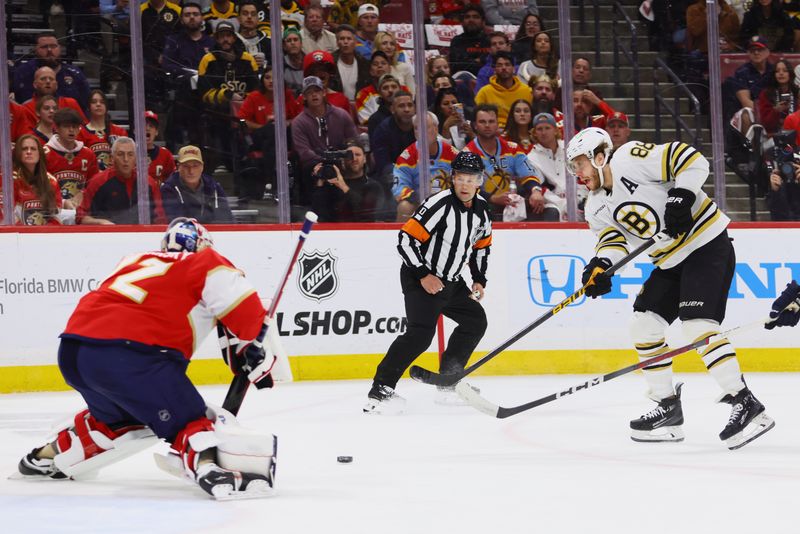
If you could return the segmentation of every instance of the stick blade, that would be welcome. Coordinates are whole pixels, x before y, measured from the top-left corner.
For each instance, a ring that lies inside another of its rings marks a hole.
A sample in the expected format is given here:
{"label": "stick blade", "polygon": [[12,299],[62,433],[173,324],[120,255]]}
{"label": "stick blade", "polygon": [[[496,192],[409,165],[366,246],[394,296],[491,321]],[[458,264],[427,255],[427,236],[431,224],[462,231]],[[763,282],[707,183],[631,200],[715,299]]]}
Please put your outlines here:
{"label": "stick blade", "polygon": [[451,386],[455,384],[463,378],[464,374],[457,373],[451,374],[439,374],[415,365],[410,368],[409,373],[412,379],[426,384],[440,386]]}
{"label": "stick blade", "polygon": [[465,382],[461,382],[456,385],[455,389],[458,395],[471,406],[479,411],[496,418],[498,417],[499,407],[483,397],[473,388]]}

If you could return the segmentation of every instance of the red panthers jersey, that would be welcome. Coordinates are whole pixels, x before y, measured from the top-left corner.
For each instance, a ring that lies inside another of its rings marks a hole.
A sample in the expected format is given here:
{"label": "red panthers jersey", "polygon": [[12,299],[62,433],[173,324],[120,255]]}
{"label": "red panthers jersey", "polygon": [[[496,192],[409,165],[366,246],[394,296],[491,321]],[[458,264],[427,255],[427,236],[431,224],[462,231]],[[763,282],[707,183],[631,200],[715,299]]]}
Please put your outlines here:
{"label": "red panthers jersey", "polygon": [[266,312],[254,288],[233,264],[210,247],[196,253],[168,253],[152,252],[137,254],[124,258],[113,273],[96,289],[83,297],[70,318],[63,335],[102,340],[132,341],[148,345],[178,350],[188,360],[216,323],[221,322],[242,340],[253,340],[258,334],[266,316]]}
{"label": "red panthers jersey", "polygon": [[77,139],[83,142],[85,146],[91,150],[95,155],[97,159],[97,164],[100,171],[107,169],[111,164],[111,146],[118,137],[128,136],[126,130],[111,123],[108,131],[102,130],[92,130],[89,124],[85,124],[81,129]]}
{"label": "red panthers jersey", "polygon": [[55,149],[51,146],[52,140],[44,146],[47,169],[57,180],[61,190],[61,195],[64,200],[70,199],[85,188],[86,182],[98,172],[97,160],[94,154],[90,149],[83,146],[76,152],[66,152]]}
{"label": "red panthers jersey", "polygon": [[163,147],[155,146],[152,150],[148,150],[147,154],[149,163],[148,168],[148,174],[155,179],[159,186],[174,172],[176,168],[173,155],[169,150]]}
{"label": "red panthers jersey", "polygon": [[35,125],[30,123],[29,116],[25,108],[9,100],[11,127],[11,141],[14,142],[21,136],[25,134],[31,133]]}
{"label": "red panthers jersey", "polygon": [[[48,213],[43,209],[42,202],[32,186],[14,172],[13,179],[14,225],[61,225],[60,220],[54,214]],[[56,180],[53,176],[48,174],[49,182],[54,194],[57,207],[61,209],[62,201],[60,189]],[[0,218],[2,218],[4,205],[2,190],[2,180],[0,180]]]}

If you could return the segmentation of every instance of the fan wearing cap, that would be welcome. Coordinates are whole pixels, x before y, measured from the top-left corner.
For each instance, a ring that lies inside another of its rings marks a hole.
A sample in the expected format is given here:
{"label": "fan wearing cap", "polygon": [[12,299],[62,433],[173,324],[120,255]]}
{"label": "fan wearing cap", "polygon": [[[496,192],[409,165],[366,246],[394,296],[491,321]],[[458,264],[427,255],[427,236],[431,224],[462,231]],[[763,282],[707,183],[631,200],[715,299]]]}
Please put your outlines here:
{"label": "fan wearing cap", "polygon": [[605,128],[612,140],[614,149],[618,148],[628,142],[631,132],[627,115],[624,112],[616,111],[606,117],[606,126]]}
{"label": "fan wearing cap", "polygon": [[[366,125],[371,115],[378,109],[380,94],[378,90],[378,86],[381,78],[390,73],[391,66],[387,57],[382,51],[375,51],[370,60],[370,74],[372,82],[357,93],[356,100],[356,111],[359,124]],[[400,85],[400,89],[410,93],[409,89],[405,86]]]}
{"label": "fan wearing cap", "polygon": [[233,216],[227,201],[227,197],[221,185],[209,175],[203,172],[204,166],[202,154],[199,148],[195,146],[189,145],[181,148],[177,153],[178,170],[171,175],[161,186],[161,193],[164,210],[170,220],[179,217],[186,217],[193,218],[205,224],[233,222]]}
{"label": "fan wearing cap", "polygon": [[[313,76],[318,77],[322,82],[326,90],[326,98],[329,104],[340,108],[350,114],[355,121],[355,116],[349,100],[345,94],[335,89],[335,87],[341,87],[338,76],[333,55],[323,50],[315,50],[305,56],[303,63],[303,69],[304,77]],[[299,106],[302,108],[304,99],[301,94],[297,101]]]}
{"label": "fan wearing cap", "polygon": [[[533,120],[533,132],[536,142],[527,156],[530,163],[541,172],[543,186],[541,192],[533,191],[532,196],[540,195],[541,200],[537,199],[539,203],[536,210],[532,209],[533,215],[532,220],[553,221],[567,221],[567,206],[566,193],[567,179],[574,180],[572,174],[566,174],[565,146],[555,119],[550,113],[538,113]],[[584,185],[576,182],[576,191],[580,206],[589,192]]]}
{"label": "fan wearing cap", "polygon": [[304,59],[305,55],[302,49],[302,43],[300,31],[296,26],[289,26],[284,30],[283,35],[284,69],[284,81],[285,85],[294,91],[297,96],[301,94],[302,84],[304,76]]}
{"label": "fan wearing cap", "polygon": [[[111,151],[113,166],[95,175],[88,183],[76,215],[76,223],[105,225],[122,224],[140,224],[138,206],[136,163],[136,144],[130,137],[120,137],[112,144]],[[166,224],[167,220],[164,214],[159,186],[152,177],[148,176],[150,222],[156,224]]]}
{"label": "fan wearing cap", "polygon": [[756,121],[755,112],[755,105],[762,89],[774,75],[774,65],[769,62],[770,51],[765,38],[758,36],[753,36],[747,43],[748,62],[736,69],[733,75],[725,80],[722,85],[723,105],[723,113],[726,119],[731,116],[730,122],[731,126],[752,141],[753,133],[751,128]]}
{"label": "fan wearing cap", "polygon": [[317,4],[311,4],[305,10],[305,16],[301,33],[304,53],[309,54],[315,51],[321,50],[332,54],[337,48],[336,37],[334,33],[324,28],[325,22],[325,13],[324,8]]}
{"label": "fan wearing cap", "polygon": [[258,86],[258,68],[254,57],[246,52],[236,36],[234,24],[227,20],[218,21],[214,34],[215,48],[203,57],[199,65],[197,88],[204,105],[209,126],[209,132],[223,154],[231,154],[230,145],[231,141],[230,126],[231,110],[241,104],[247,94]]}
{"label": "fan wearing cap", "polygon": [[173,155],[167,148],[156,145],[155,142],[159,132],[159,118],[157,114],[149,110],[145,111],[145,133],[148,163],[148,174],[160,185],[175,171],[175,164]]}
{"label": "fan wearing cap", "polygon": [[302,176],[301,180],[303,203],[310,202],[311,187],[313,182],[311,174],[314,166],[322,161],[322,152],[329,150],[335,150],[341,148],[345,140],[357,137],[358,132],[350,114],[337,107],[331,106],[326,99],[326,90],[321,80],[313,76],[304,78],[303,85],[304,109],[293,121],[291,131],[294,149],[301,164]]}
{"label": "fan wearing cap", "polygon": [[379,19],[379,10],[374,4],[366,3],[360,6],[357,13],[358,14],[356,26],[357,30],[356,37],[356,53],[367,59],[370,59],[373,51],[373,42],[378,31]]}

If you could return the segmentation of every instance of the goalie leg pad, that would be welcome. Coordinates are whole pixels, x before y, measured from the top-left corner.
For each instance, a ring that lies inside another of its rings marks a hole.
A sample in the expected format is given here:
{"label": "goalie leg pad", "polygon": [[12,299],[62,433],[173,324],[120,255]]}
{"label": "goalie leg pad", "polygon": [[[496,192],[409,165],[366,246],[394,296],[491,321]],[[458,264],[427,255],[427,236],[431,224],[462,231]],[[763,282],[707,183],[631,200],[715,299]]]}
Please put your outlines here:
{"label": "goalie leg pad", "polygon": [[53,463],[59,471],[72,478],[87,478],[94,475],[101,468],[116,463],[153,445],[159,441],[150,429],[142,425],[132,425],[114,429],[95,419],[87,409],[74,416],[73,426],[59,430],[56,439],[56,447],[58,452],[53,459]]}
{"label": "goalie leg pad", "polygon": [[[274,485],[276,465],[277,437],[241,427],[231,413],[221,408],[208,407],[207,417],[191,422],[176,438],[173,448],[182,460],[185,474],[194,481],[205,491],[218,500],[248,499],[274,495]],[[214,461],[201,461],[201,456],[208,460],[208,455],[200,454],[213,449]],[[156,462],[161,466],[168,464],[161,459]]]}

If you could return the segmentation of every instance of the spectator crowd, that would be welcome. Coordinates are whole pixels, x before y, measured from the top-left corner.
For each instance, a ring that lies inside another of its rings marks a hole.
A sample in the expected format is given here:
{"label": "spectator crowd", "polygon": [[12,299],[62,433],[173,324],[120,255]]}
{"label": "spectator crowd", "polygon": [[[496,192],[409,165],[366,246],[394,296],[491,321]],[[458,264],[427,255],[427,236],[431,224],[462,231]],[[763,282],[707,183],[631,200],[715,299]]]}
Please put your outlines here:
{"label": "spectator crowd", "polygon": [[[431,194],[450,186],[450,164],[459,150],[473,151],[483,159],[487,174],[482,190],[498,221],[566,221],[568,176],[565,169],[557,22],[543,20],[535,0],[450,0],[429,3],[431,21],[461,26],[447,47],[428,47],[424,73],[415,73],[411,55],[381,17],[391,2],[360,0],[281,0],[282,28],[273,30],[269,22],[269,2],[242,0],[148,1],[141,4],[146,112],[144,133],[134,137],[125,125],[113,123],[108,91],[94,86],[76,61],[66,62],[64,41],[50,30],[34,36],[31,53],[18,58],[11,69],[11,135],[13,143],[14,221],[18,224],[114,224],[138,222],[135,142],[146,143],[150,220],[160,223],[179,215],[194,217],[203,223],[234,222],[237,208],[275,197],[277,172],[276,136],[288,139],[292,206],[313,207],[323,221],[404,221],[420,203],[421,170],[416,140],[428,144]],[[758,182],[760,192],[766,193],[775,218],[797,218],[799,164],[791,156],[800,139],[800,113],[794,64],[789,60],[770,61],[774,54],[800,51],[800,1],[757,0],[745,11],[742,2],[717,0],[722,52],[746,51],[748,61],[722,84],[731,166],[767,160]],[[640,22],[650,27],[650,48],[662,51],[681,76],[701,98],[707,83],[706,1],[643,1]],[[632,135],[627,110],[614,108],[592,82],[592,60],[575,52],[571,61],[574,131],[593,126],[607,129],[616,149]],[[101,20],[103,56],[123,70],[131,64],[123,43],[130,16],[128,0],[101,0],[91,18]],[[283,100],[288,131],[275,131],[275,101]],[[425,118],[416,117],[415,97],[424,90],[429,110]],[[79,29],[89,17],[73,8],[72,25]],[[282,65],[272,65],[272,46],[282,47]],[[586,190],[576,182],[580,211]],[[116,78],[104,70],[100,86]],[[282,73],[283,87],[275,87],[275,72]],[[794,129],[798,139],[780,133]]]}

